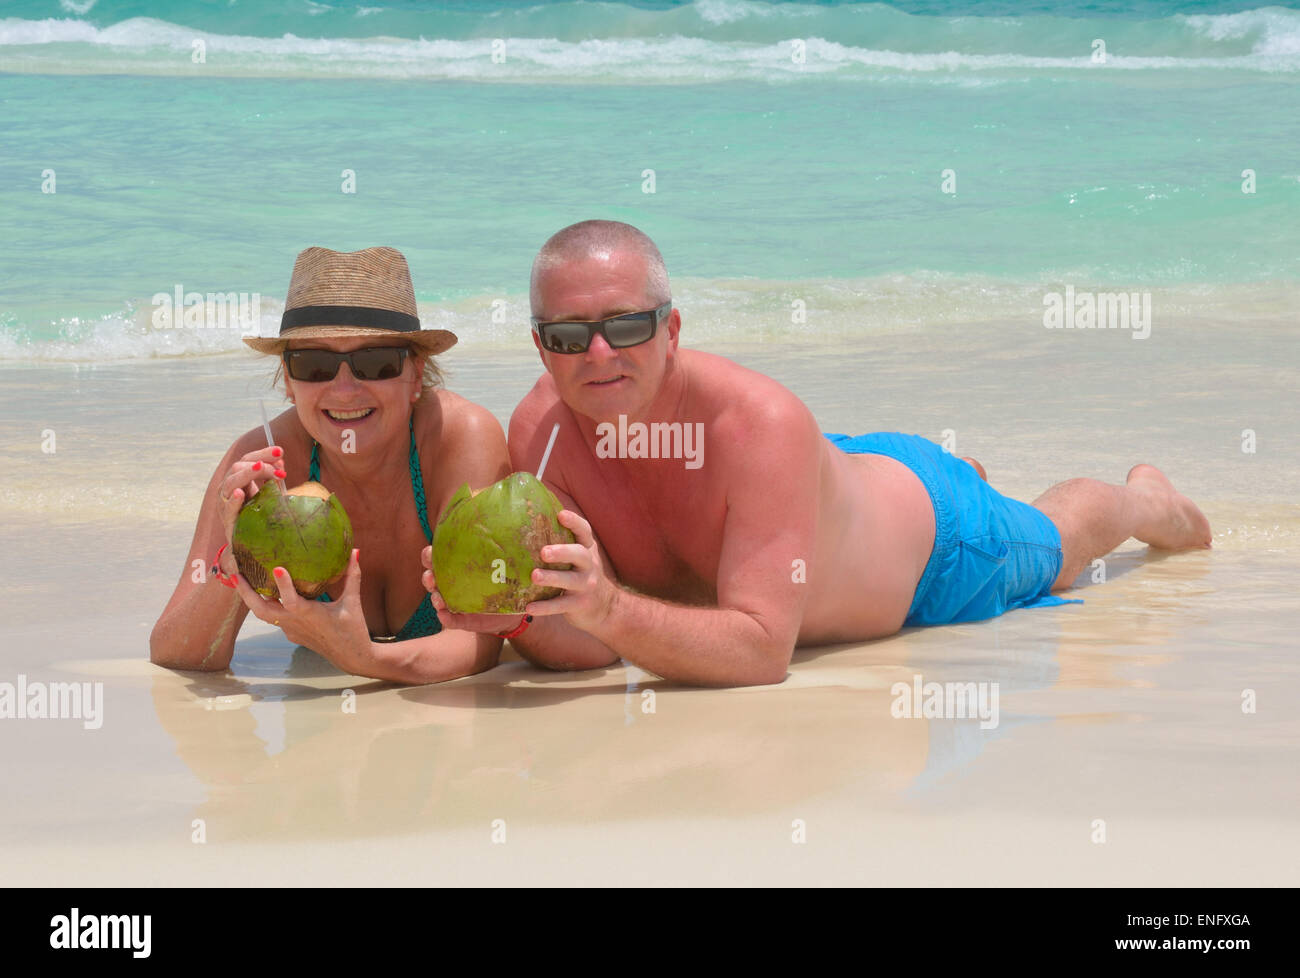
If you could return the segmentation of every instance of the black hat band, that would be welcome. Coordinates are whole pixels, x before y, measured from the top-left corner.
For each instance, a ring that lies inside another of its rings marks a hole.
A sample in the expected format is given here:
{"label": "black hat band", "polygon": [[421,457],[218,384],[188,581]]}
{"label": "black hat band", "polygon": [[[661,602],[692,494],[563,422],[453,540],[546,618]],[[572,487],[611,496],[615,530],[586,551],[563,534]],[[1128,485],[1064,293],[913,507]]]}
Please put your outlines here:
{"label": "black hat band", "polygon": [[345,326],[401,332],[418,332],[422,329],[418,318],[410,314],[391,310],[368,307],[328,305],[324,306],[307,306],[284,311],[280,326],[280,333],[307,326]]}

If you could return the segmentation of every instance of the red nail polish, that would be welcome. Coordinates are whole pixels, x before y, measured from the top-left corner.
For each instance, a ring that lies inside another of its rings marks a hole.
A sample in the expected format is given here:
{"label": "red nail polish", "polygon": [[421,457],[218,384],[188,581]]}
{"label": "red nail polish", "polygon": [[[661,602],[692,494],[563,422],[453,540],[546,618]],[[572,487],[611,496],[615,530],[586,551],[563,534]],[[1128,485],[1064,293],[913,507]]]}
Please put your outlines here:
{"label": "red nail polish", "polygon": [[277,447],[272,449],[272,453],[273,457],[277,458],[281,457],[282,453],[281,449]]}
{"label": "red nail polish", "polygon": [[285,478],[287,473],[283,470],[277,469],[275,472],[275,476],[277,479],[281,479]]}
{"label": "red nail polish", "polygon": [[252,470],[255,472],[260,470],[262,464],[259,460],[259,462],[255,462],[253,466],[252,465]]}

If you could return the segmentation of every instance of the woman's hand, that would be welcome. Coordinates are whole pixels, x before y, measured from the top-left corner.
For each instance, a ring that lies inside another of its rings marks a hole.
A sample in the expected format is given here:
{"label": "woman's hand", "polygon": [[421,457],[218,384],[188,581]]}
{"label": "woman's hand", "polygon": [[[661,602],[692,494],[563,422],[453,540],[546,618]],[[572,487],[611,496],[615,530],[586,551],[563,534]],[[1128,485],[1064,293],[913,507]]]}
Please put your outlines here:
{"label": "woman's hand", "polygon": [[277,446],[270,446],[247,454],[232,464],[218,487],[220,512],[227,544],[232,546],[233,531],[237,516],[245,501],[255,495],[262,485],[275,478],[282,479],[286,476],[282,449]]}
{"label": "woman's hand", "polygon": [[519,614],[503,615],[481,614],[460,614],[450,611],[438,590],[431,565],[431,546],[426,546],[421,553],[422,564],[426,568],[421,577],[421,582],[429,592],[431,601],[444,628],[499,635],[511,631],[521,623],[523,616]]}
{"label": "woman's hand", "polygon": [[254,616],[281,629],[289,640],[312,649],[346,672],[356,672],[355,665],[370,647],[370,638],[361,603],[361,574],[358,549],[353,548],[346,574],[344,591],[339,600],[328,603],[307,599],[297,593],[287,569],[277,566],[272,570],[281,595],[279,601],[262,598],[240,574],[235,577],[239,593]]}

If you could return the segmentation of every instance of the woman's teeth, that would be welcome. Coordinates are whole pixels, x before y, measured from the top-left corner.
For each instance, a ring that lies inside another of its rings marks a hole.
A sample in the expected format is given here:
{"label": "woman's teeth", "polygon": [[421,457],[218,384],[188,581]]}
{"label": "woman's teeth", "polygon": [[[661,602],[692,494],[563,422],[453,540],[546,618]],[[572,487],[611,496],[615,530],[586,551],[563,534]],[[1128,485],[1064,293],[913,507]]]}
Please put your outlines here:
{"label": "woman's teeth", "polygon": [[336,411],[327,409],[326,412],[328,416],[335,420],[345,421],[350,420],[354,420],[368,416],[375,409],[367,409],[352,411]]}

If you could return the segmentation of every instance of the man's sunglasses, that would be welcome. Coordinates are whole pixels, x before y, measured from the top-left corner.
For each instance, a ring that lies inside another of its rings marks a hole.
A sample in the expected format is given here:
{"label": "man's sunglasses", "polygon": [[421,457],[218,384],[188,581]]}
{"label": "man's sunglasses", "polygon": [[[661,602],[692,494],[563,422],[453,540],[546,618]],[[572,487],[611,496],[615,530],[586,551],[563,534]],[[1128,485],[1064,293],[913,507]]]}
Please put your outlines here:
{"label": "man's sunglasses", "polygon": [[595,335],[599,333],[610,347],[617,349],[635,346],[646,342],[654,337],[658,325],[670,312],[673,304],[669,301],[656,309],[622,315],[598,321],[573,321],[541,322],[533,317],[532,324],[544,351],[561,354],[579,354],[587,351]]}
{"label": "man's sunglasses", "polygon": [[295,380],[314,383],[331,381],[336,377],[341,363],[347,361],[356,380],[371,381],[392,379],[401,375],[405,359],[410,351],[406,346],[365,348],[343,353],[322,349],[286,349],[282,356],[288,375]]}

